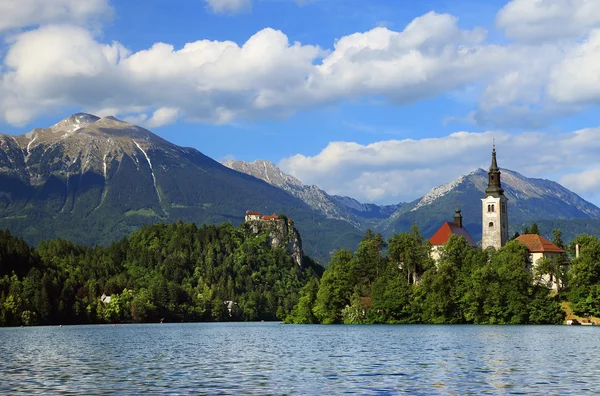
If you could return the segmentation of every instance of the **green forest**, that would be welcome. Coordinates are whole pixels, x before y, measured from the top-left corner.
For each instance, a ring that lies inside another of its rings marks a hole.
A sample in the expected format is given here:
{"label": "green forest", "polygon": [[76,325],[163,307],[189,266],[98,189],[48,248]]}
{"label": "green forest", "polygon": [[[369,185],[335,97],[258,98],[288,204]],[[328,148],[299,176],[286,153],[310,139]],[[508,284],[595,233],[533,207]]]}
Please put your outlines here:
{"label": "green forest", "polygon": [[[286,319],[287,323],[359,324],[368,323],[407,324],[412,323],[447,324],[561,324],[566,316],[560,303],[569,302],[574,314],[600,316],[600,241],[595,236],[579,235],[566,250],[573,256],[577,242],[582,246],[580,257],[571,260],[566,253],[555,260],[543,259],[532,269],[526,264],[529,253],[524,245],[513,239],[498,251],[469,248],[464,238],[453,236],[441,250],[441,256],[437,265],[430,257],[431,245],[421,236],[417,227],[413,226],[412,232],[396,234],[386,242],[379,234],[368,231],[355,252],[340,250],[335,253],[328,268],[320,279],[313,279],[301,290],[298,304]],[[558,279],[561,286],[558,293],[541,284],[540,279],[547,273]],[[554,244],[564,247],[559,229],[554,231]]]}
{"label": "green forest", "polygon": [[[0,232],[0,326],[134,322],[235,321],[280,320],[286,317],[297,303],[300,289],[311,279],[322,275],[323,268],[305,256],[302,268],[295,263],[285,250],[271,247],[268,232],[253,234],[243,225],[237,228],[229,223],[199,228],[195,225],[180,223],[150,225],[108,247],[85,247],[60,239],[42,242],[37,249],[30,248],[23,239],[14,237],[7,231]],[[101,300],[102,295],[110,296],[110,303]]]}
{"label": "green forest", "polygon": [[[554,324],[563,323],[565,315],[560,304],[568,301],[575,314],[600,316],[600,240],[594,236],[580,235],[566,249],[568,253],[554,261],[546,260],[532,270],[526,266],[528,250],[517,241],[511,241],[499,251],[470,248],[463,238],[453,236],[443,248],[437,265],[430,257],[431,246],[414,226],[412,232],[395,234],[386,241],[380,234],[368,230],[355,251],[341,250],[334,252],[327,270],[306,256],[299,267],[284,249],[271,247],[268,232],[254,234],[243,224],[236,228],[230,223],[200,227],[180,222],[148,226],[107,247],[87,247],[60,239],[44,241],[35,249],[8,231],[0,231],[0,326],[108,323],[215,321],[279,321],[302,324],[322,323],[327,324],[397,323]],[[561,287],[557,293],[537,282],[546,273],[560,280]],[[555,230],[553,243],[563,247],[560,230]],[[581,244],[581,256],[573,259],[575,243]]]}

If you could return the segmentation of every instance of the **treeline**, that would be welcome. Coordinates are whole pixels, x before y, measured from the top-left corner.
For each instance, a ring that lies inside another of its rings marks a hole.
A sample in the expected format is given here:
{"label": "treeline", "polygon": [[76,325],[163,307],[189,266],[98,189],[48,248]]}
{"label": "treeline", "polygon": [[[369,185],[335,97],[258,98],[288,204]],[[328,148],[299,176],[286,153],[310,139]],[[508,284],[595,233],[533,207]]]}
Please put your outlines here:
{"label": "treeline", "polygon": [[[290,323],[421,323],[533,324],[560,323],[565,319],[561,303],[568,300],[575,314],[600,316],[600,239],[582,234],[567,247],[563,246],[560,230],[555,230],[553,242],[568,251],[554,260],[542,260],[533,269],[527,264],[529,254],[525,246],[514,240],[498,251],[470,248],[463,238],[453,236],[442,249],[437,264],[431,258],[431,246],[414,226],[412,232],[396,234],[386,241],[380,234],[367,231],[355,252],[340,250],[335,252],[326,271],[306,256],[302,267],[297,266],[285,250],[271,247],[267,233],[252,234],[243,225],[237,228],[228,223],[201,227],[180,223],[149,226],[107,247],[86,247],[60,239],[43,242],[35,249],[7,231],[0,231],[0,326],[129,322],[233,321],[280,320]],[[560,286],[558,293],[549,289],[544,282],[550,275]],[[575,244],[581,245],[580,257],[575,258]]]}
{"label": "treeline", "polygon": [[[43,242],[35,250],[6,231],[0,231],[0,326],[101,323],[124,322],[262,320],[281,320],[287,317],[298,301],[300,289],[311,280],[322,274],[323,268],[306,256],[302,268],[295,264],[285,250],[271,247],[266,233],[254,235],[241,226],[235,229],[230,223],[199,228],[193,224],[159,224],[147,227],[107,247],[86,247],[59,239]],[[111,298],[102,300],[103,295]]]}
{"label": "treeline", "polygon": [[[514,240],[498,251],[469,248],[464,238],[453,236],[441,250],[437,265],[430,257],[431,245],[421,237],[417,228],[413,227],[412,233],[396,234],[386,242],[381,235],[368,231],[354,253],[346,250],[337,251],[320,281],[312,278],[302,290],[299,303],[287,319],[288,323],[392,323],[559,324],[564,320],[561,300],[569,300],[575,313],[583,315],[600,315],[600,242],[596,237],[581,235],[568,248],[573,256],[575,243],[581,244],[581,256],[570,261],[566,254],[553,260],[545,259],[532,268],[527,262],[529,254],[525,246]],[[549,289],[542,281],[550,276],[561,286],[558,293]],[[560,230],[556,230],[554,243],[563,246]]]}

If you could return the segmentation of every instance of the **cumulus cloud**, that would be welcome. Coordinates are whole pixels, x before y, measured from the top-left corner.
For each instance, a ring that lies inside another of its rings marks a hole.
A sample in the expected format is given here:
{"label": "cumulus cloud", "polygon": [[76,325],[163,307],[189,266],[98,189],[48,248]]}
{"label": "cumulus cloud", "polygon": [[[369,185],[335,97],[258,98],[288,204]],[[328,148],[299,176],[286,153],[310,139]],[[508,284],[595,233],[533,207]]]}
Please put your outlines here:
{"label": "cumulus cloud", "polygon": [[[600,167],[600,159],[596,156],[600,146],[600,127],[561,134],[553,134],[538,132],[530,132],[513,135],[502,132],[492,131],[479,133],[457,132],[442,138],[411,139],[382,141],[365,145],[352,142],[331,142],[316,156],[296,155],[279,161],[281,169],[308,184],[315,184],[333,194],[346,195],[365,201],[384,203],[394,203],[413,200],[427,193],[431,188],[448,182],[479,167],[489,167],[492,138],[497,142],[499,166],[518,171],[529,177],[561,177],[575,186],[576,175],[589,166]],[[574,191],[589,191],[584,189]]]}
{"label": "cumulus cloud", "polygon": [[600,70],[597,68],[600,63],[600,29],[594,29],[586,40],[579,45],[568,51],[564,59],[553,69],[550,77],[549,88],[550,95],[558,102],[565,103],[600,103]]}
{"label": "cumulus cloud", "polygon": [[537,42],[542,41],[576,37],[582,37],[592,28],[600,25],[600,1],[596,0],[512,0],[498,13],[496,22],[498,27],[504,30],[507,36],[516,40]]}
{"label": "cumulus cloud", "polygon": [[179,116],[179,110],[176,108],[171,108],[163,107],[156,110],[150,118],[145,124],[149,127],[159,127],[165,125],[170,124],[176,121]]}
{"label": "cumulus cloud", "polygon": [[62,105],[95,106],[116,94],[123,88],[122,77],[114,73],[116,65],[128,52],[123,46],[117,43],[106,45],[98,43],[86,29],[70,25],[50,25],[21,34],[15,39],[4,60],[7,70],[0,78],[0,111],[7,122],[17,125],[26,123],[45,111],[52,110]]}
{"label": "cumulus cloud", "polygon": [[[202,40],[187,44],[179,50],[168,44],[158,43],[146,50],[131,53],[120,43],[103,44],[96,41],[87,30],[74,26],[54,25],[26,32],[16,37],[4,60],[7,69],[0,81],[0,110],[5,120],[12,124],[24,124],[44,112],[60,106],[76,105],[89,109],[120,109],[117,113],[126,114],[133,105],[141,113],[164,108],[177,109],[193,120],[220,123],[230,122],[237,117],[252,117],[269,110],[255,105],[255,98],[267,90],[284,92],[287,87],[300,85],[312,67],[312,61],[323,52],[317,47],[290,42],[282,32],[267,28],[257,33],[241,46],[229,41],[222,42]],[[177,117],[166,117],[172,121]]]}
{"label": "cumulus cloud", "polygon": [[252,0],[205,0],[207,7],[215,13],[236,13],[248,11],[252,8]]}
{"label": "cumulus cloud", "polygon": [[93,21],[110,17],[112,14],[112,9],[106,0],[0,0],[0,32],[25,27],[51,23],[70,23],[86,25]]}
{"label": "cumulus cloud", "polygon": [[585,193],[592,193],[596,195],[600,192],[600,168],[594,168],[592,169],[587,169],[581,172],[569,174],[564,176],[560,179],[560,183],[571,189]]}
{"label": "cumulus cloud", "polygon": [[[379,98],[398,105],[405,105],[469,87],[479,93],[478,102],[467,118],[476,124],[494,127],[541,127],[556,117],[572,114],[600,97],[600,78],[593,65],[597,64],[599,34],[594,29],[584,42],[571,41],[556,43],[531,44],[526,36],[518,36],[524,41],[501,45],[488,43],[484,28],[461,29],[455,16],[430,12],[416,18],[400,31],[379,27],[338,38],[331,50],[291,41],[282,31],[266,28],[254,34],[244,43],[202,40],[190,42],[179,48],[159,41],[149,48],[132,53],[120,42],[104,43],[83,27],[70,24],[47,25],[12,36],[0,75],[0,119],[15,125],[23,125],[43,113],[63,107],[80,107],[88,112],[98,109],[156,126],[179,120],[224,124],[239,120],[284,119],[301,109],[336,103],[349,98]],[[564,6],[565,0],[532,0],[525,4],[519,0],[514,0],[499,13],[498,20],[509,35],[520,22],[509,23],[514,17],[547,5],[552,9]],[[231,1],[210,2],[223,10],[242,4]],[[589,1],[568,0],[585,12]],[[93,0],[97,8],[104,2]],[[572,19],[581,13],[572,11]],[[458,113],[453,119],[464,119]]]}
{"label": "cumulus cloud", "polygon": [[286,117],[298,109],[337,101],[347,97],[384,96],[397,103],[407,104],[483,78],[518,60],[507,48],[482,44],[486,34],[483,29],[461,30],[454,16],[430,12],[414,20],[401,32],[380,28],[343,37],[335,43],[334,51],[328,52],[316,46],[290,42],[283,32],[267,28],[256,33],[241,46],[233,42],[201,40],[189,43],[179,50],[167,43],[156,43],[151,48],[130,54],[121,43],[102,44],[83,28],[64,25],[47,26],[15,36],[5,60],[6,69],[0,87],[3,99],[0,108],[5,120],[13,124],[23,124],[52,107],[77,105],[87,108],[124,108],[132,106],[143,107],[142,114],[161,108],[179,109],[179,114],[193,121],[227,123],[239,118]]}

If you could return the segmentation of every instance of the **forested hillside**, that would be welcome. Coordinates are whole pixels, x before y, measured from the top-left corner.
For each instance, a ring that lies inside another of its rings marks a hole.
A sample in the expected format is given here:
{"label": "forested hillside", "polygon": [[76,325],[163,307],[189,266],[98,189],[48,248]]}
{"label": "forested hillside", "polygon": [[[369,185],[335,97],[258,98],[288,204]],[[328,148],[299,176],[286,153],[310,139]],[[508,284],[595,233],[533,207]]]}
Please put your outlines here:
{"label": "forested hillside", "polygon": [[[314,278],[302,289],[299,303],[287,320],[291,323],[417,323],[459,324],[464,323],[487,324],[559,324],[565,319],[560,303],[568,300],[575,314],[600,316],[600,241],[595,237],[581,234],[573,243],[581,243],[581,256],[570,261],[566,254],[556,260],[543,259],[533,270],[526,265],[529,254],[525,246],[514,240],[498,251],[468,247],[465,238],[453,236],[443,248],[437,266],[429,256],[431,245],[422,238],[417,228],[413,227],[413,232],[396,234],[386,242],[380,234],[367,233],[354,253],[345,249],[337,251],[320,281]],[[561,288],[557,295],[541,283],[541,278],[547,273],[560,280]],[[554,242],[563,247],[560,231],[556,229]],[[573,244],[568,250],[574,254]]]}
{"label": "forested hillside", "polygon": [[[284,249],[271,248],[267,233],[254,234],[243,226],[235,228],[229,223],[199,228],[192,224],[177,223],[168,225],[159,224],[147,227],[105,248],[80,246],[61,239],[42,242],[37,250],[30,248],[22,239],[12,236],[6,231],[0,232],[0,325],[71,324],[121,322],[195,321],[251,320],[280,320],[285,318],[297,302],[299,290],[311,279],[321,274],[323,269],[306,256],[301,267],[296,264]],[[110,302],[101,301],[101,295],[110,295]]]}

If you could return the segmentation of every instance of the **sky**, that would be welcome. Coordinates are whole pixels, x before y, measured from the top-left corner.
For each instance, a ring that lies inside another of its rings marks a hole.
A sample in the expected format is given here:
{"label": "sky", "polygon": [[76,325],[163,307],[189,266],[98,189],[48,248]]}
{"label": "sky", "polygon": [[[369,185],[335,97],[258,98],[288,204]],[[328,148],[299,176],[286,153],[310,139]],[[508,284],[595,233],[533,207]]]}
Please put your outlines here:
{"label": "sky", "polygon": [[192,147],[217,160],[269,160],[304,183],[316,185],[329,193],[350,196],[364,202],[384,204],[412,201],[438,186],[476,169],[489,167],[492,140],[496,143],[499,165],[527,176],[554,180],[600,206],[600,0],[213,0],[17,0],[0,0],[0,133],[19,134],[49,126],[77,112],[116,117],[147,128],[178,145]]}

